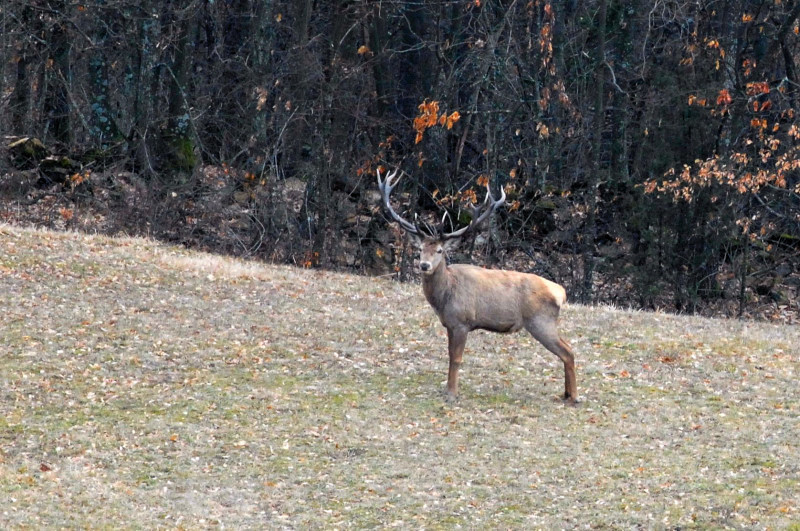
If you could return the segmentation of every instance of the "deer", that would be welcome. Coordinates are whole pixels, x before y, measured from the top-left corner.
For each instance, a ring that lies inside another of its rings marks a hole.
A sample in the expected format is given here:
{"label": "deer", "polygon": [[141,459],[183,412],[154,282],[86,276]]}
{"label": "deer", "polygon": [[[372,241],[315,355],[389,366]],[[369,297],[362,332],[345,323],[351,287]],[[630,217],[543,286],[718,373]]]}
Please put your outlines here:
{"label": "deer", "polygon": [[561,285],[536,275],[516,271],[487,269],[472,265],[447,263],[447,255],[458,247],[463,237],[472,232],[505,203],[506,195],[502,186],[500,198],[494,199],[488,181],[486,199],[480,205],[470,205],[472,217],[469,225],[448,233],[441,227],[435,229],[426,224],[426,230],[400,216],[391,206],[390,195],[403,176],[396,168],[382,179],[380,167],[377,171],[378,186],[383,208],[407,235],[410,241],[419,252],[419,266],[425,298],[447,331],[449,363],[446,391],[446,400],[451,401],[458,397],[458,378],[468,334],[477,329],[504,334],[524,330],[563,362],[565,387],[563,401],[574,406],[578,401],[574,356],[570,344],[560,337],[557,328],[560,310],[566,301],[566,291]]}

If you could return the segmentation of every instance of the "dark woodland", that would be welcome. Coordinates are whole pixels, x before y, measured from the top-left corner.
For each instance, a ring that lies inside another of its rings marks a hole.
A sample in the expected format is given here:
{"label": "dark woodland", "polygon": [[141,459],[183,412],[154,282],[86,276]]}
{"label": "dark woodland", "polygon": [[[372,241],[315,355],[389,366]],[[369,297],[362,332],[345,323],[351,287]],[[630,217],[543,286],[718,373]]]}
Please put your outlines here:
{"label": "dark woodland", "polygon": [[565,285],[572,301],[601,302],[646,309],[796,321],[800,291],[800,79],[800,0],[562,0],[336,0],[328,2],[308,0],[92,0],[3,0],[0,15],[0,221],[97,232],[145,235],[187,246],[277,263],[411,279],[413,258],[410,247],[380,209],[375,170],[401,168],[406,174],[393,197],[396,211],[450,228],[469,224],[471,202],[483,200],[486,189],[506,188],[508,202],[454,259],[539,274]]}

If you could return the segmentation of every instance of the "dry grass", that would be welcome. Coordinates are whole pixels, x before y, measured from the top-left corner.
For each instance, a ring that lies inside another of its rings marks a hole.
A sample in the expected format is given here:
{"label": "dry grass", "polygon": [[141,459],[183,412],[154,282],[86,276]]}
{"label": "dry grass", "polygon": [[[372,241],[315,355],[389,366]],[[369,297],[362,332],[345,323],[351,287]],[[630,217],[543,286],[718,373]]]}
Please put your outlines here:
{"label": "dry grass", "polygon": [[581,405],[572,409],[556,399],[564,383],[558,360],[525,335],[471,334],[462,371],[462,398],[453,405],[442,400],[446,368],[445,335],[416,285],[256,264],[193,253],[147,241],[26,230],[0,225],[0,524],[1,528],[124,527],[330,528],[388,526],[407,528],[673,528],[786,528],[800,523],[800,443],[798,439],[798,328],[573,306],[564,313],[563,331],[578,353]]}

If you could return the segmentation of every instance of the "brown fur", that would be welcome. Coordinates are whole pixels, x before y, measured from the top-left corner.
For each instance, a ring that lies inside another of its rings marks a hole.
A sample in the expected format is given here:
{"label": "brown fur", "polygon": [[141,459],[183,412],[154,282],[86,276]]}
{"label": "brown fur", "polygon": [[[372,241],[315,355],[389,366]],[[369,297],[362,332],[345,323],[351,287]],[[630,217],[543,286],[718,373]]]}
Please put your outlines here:
{"label": "brown fur", "polygon": [[574,403],[578,399],[573,354],[568,343],[559,337],[557,327],[559,312],[566,300],[566,293],[562,286],[536,275],[504,270],[491,270],[469,265],[446,265],[446,251],[456,247],[459,240],[444,240],[440,238],[421,238],[411,235],[420,250],[420,268],[423,274],[423,290],[426,298],[437,314],[443,326],[447,329],[450,360],[447,389],[451,396],[457,396],[458,374],[467,335],[471,330],[482,329],[500,333],[510,333],[525,329],[538,341],[562,360],[565,371],[565,389],[564,398]]}

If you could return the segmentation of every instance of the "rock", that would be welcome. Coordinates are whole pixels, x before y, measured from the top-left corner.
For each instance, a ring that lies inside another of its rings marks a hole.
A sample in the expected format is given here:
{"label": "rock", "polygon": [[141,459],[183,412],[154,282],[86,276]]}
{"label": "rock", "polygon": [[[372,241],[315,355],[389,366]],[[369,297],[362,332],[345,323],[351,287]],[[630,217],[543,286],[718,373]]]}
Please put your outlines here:
{"label": "rock", "polygon": [[234,201],[240,204],[245,205],[249,203],[250,199],[250,194],[245,191],[237,191],[233,193],[233,197]]}
{"label": "rock", "polygon": [[774,289],[769,292],[769,297],[774,301],[779,304],[787,304],[791,301],[788,294],[785,290],[779,289]]}
{"label": "rock", "polygon": [[370,188],[365,193],[365,199],[367,204],[374,206],[378,206],[382,205],[382,199],[380,194],[378,190]]}
{"label": "rock", "polygon": [[782,262],[776,267],[775,274],[781,277],[785,277],[789,275],[793,272],[792,265],[787,262]]}
{"label": "rock", "polygon": [[39,166],[39,170],[42,177],[39,184],[46,185],[54,183],[65,184],[70,181],[70,177],[80,171],[80,165],[75,161],[65,156],[48,156],[40,161]]}
{"label": "rock", "polygon": [[7,147],[9,154],[10,161],[15,168],[22,170],[35,168],[41,160],[48,156],[48,150],[38,138],[24,137],[10,143]]}

